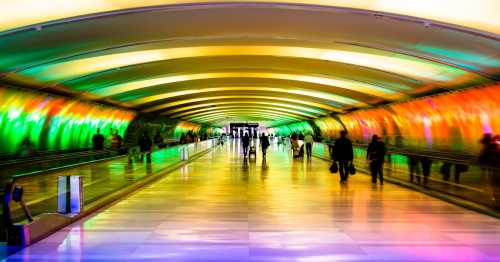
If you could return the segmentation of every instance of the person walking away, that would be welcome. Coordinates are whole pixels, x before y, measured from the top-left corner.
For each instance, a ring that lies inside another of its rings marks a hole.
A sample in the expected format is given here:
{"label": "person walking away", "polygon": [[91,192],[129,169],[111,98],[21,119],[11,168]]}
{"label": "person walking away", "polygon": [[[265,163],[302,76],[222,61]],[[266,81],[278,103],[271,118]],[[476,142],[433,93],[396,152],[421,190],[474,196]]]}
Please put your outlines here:
{"label": "person walking away", "polygon": [[372,141],[369,145],[367,151],[367,159],[369,162],[372,179],[372,185],[376,185],[377,181],[377,177],[378,177],[381,185],[383,185],[383,167],[384,159],[386,152],[386,148],[384,142],[380,141],[378,135],[372,135]]}
{"label": "person walking away", "polygon": [[424,186],[427,185],[429,176],[430,176],[432,163],[433,162],[430,158],[426,157],[421,157],[420,159],[422,168],[423,182]]}
{"label": "person walking away", "polygon": [[334,161],[338,162],[340,177],[341,178],[340,182],[344,184],[347,182],[349,173],[348,171],[349,167],[353,160],[353,150],[352,143],[347,137],[347,131],[343,129],[340,133],[340,137],[335,141],[334,152]]}
{"label": "person walking away", "polygon": [[118,138],[117,131],[112,131],[110,139],[111,147],[113,149],[118,150],[119,146],[119,142],[120,143]]}
{"label": "person walking away", "polygon": [[93,148],[95,150],[102,150],[104,147],[104,141],[105,139],[103,135],[101,134],[100,133],[100,129],[97,129],[96,134],[94,134],[92,138]]}
{"label": "person walking away", "polygon": [[266,158],[267,147],[268,148],[270,144],[268,137],[263,133],[262,134],[262,135],[260,139],[261,141],[261,146],[263,157],[264,158]]}
{"label": "person walking away", "polygon": [[164,148],[165,146],[164,142],[164,138],[163,137],[159,131],[157,131],[153,139],[155,144],[156,144],[158,148]]}
{"label": "person walking away", "polygon": [[246,158],[246,156],[247,156],[250,143],[250,139],[248,133],[245,133],[243,137],[242,136],[242,141],[244,157]]}
{"label": "person walking away", "polygon": [[307,134],[304,138],[304,140],[307,156],[310,159],[312,156],[312,146],[314,141],[312,136],[311,133],[307,133]]}
{"label": "person walking away", "polygon": [[35,154],[36,150],[35,151],[35,146],[31,140],[30,139],[29,135],[27,135],[22,141],[18,150],[16,154],[19,156],[32,156]]}
{"label": "person walking away", "polygon": [[140,139],[139,138],[138,144],[140,149],[141,155],[141,160],[142,162],[145,154],[146,156],[146,160],[147,162],[151,162],[151,152],[153,143],[152,142],[151,138],[149,137],[147,132],[145,131]]}
{"label": "person walking away", "polygon": [[419,166],[420,160],[417,156],[413,155],[407,155],[409,171],[410,175],[410,182],[413,183],[414,181],[414,177],[416,177],[417,183],[420,183],[420,170]]}
{"label": "person walking away", "polygon": [[291,145],[293,158],[299,158],[300,156],[300,148],[297,137],[296,136],[292,136],[291,141]]}

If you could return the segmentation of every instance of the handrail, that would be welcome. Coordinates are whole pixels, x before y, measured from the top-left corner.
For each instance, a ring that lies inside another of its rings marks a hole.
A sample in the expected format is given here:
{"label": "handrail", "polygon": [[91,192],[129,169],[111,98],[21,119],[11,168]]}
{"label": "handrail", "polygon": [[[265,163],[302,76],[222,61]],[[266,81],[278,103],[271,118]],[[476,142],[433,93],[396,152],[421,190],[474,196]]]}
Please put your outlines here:
{"label": "handrail", "polygon": [[[482,166],[495,168],[495,166],[490,166],[482,164],[477,162],[477,156],[470,154],[457,153],[445,151],[433,151],[427,150],[407,149],[403,149],[393,146],[389,145],[387,148],[387,154],[398,154],[408,156],[418,157],[423,158],[429,158],[435,160],[439,160],[445,162],[449,162],[459,164],[478,165]],[[368,146],[367,144],[353,143],[353,146],[356,147],[367,148]],[[320,142],[314,142],[328,146],[328,143]]]}
{"label": "handrail", "polygon": [[61,160],[66,159],[81,157],[94,156],[113,153],[118,152],[115,150],[93,150],[89,151],[86,151],[56,155],[41,156],[23,157],[16,159],[10,159],[6,161],[0,161],[0,166],[4,166],[13,165],[19,163],[33,163],[43,161]]}
{"label": "handrail", "polygon": [[[85,161],[78,163],[61,166],[48,169],[44,170],[31,172],[20,174],[10,176],[10,178],[14,179],[19,179],[24,177],[28,177],[32,176],[41,175],[48,172],[53,172],[65,169],[74,167],[76,166],[89,164],[101,161],[105,161],[110,160],[121,157],[125,157],[127,155],[125,154],[121,154],[123,155],[119,155],[93,160]],[[177,141],[169,141],[165,144],[168,145],[182,145],[177,143],[179,142]],[[184,145],[188,145],[198,143],[196,142],[191,142],[193,143],[185,144],[181,144]],[[163,148],[159,148],[155,150],[154,151],[162,150]],[[206,139],[208,140],[199,141],[201,142],[206,141],[211,139]],[[117,151],[113,151],[111,152],[115,152]]]}

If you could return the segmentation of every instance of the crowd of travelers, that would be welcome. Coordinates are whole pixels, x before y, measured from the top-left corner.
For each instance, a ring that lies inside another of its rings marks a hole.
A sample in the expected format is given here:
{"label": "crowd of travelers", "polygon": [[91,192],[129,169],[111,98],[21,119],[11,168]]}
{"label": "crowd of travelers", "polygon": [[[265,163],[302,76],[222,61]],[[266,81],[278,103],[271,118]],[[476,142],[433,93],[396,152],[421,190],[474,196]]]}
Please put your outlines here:
{"label": "crowd of travelers", "polygon": [[[110,130],[110,134],[111,134],[108,139],[108,145],[109,143],[111,149],[119,150],[122,147],[123,143],[123,139],[121,135],[119,135],[118,130],[115,130],[111,128]],[[103,150],[106,140],[104,136],[100,133],[100,129],[98,128],[96,132],[97,133],[93,135],[92,139],[93,149],[96,150]]]}
{"label": "crowd of travelers", "polygon": [[[328,144],[329,154],[332,160],[331,171],[340,174],[340,183],[345,184],[347,181],[350,173],[355,173],[355,169],[353,161],[353,148],[351,140],[348,138],[346,130],[341,130],[339,138],[333,141]],[[388,154],[386,146],[378,135],[373,135],[366,149],[366,159],[372,179],[372,182],[375,186],[379,182],[382,186],[384,182],[384,165],[385,159],[392,156]],[[477,161],[483,172],[491,172],[500,170],[500,135],[494,136],[486,133],[480,141],[482,148]],[[431,157],[410,153],[404,156],[408,159],[409,177],[411,183],[415,183],[426,185],[428,184],[432,166],[434,161]],[[304,147],[308,158],[312,157],[313,138],[311,134],[293,133],[290,136],[290,144],[294,158],[302,158],[304,155]],[[453,175],[454,183],[460,183],[460,174],[469,170],[468,164],[458,162],[454,163],[441,160],[442,164],[439,169],[443,181],[450,181]],[[278,144],[285,143],[283,138],[279,138]],[[299,140],[303,140],[303,145],[299,146]]]}
{"label": "crowd of travelers", "polygon": [[197,134],[195,134],[191,131],[186,132],[188,133],[182,133],[180,137],[179,143],[182,144],[187,144],[189,143],[196,142],[200,141],[200,139]]}
{"label": "crowd of travelers", "polygon": [[[248,133],[246,133],[242,136],[241,140],[243,151],[244,158],[249,157],[250,157],[251,154],[256,155],[256,150],[255,146],[251,146],[251,139]],[[270,145],[270,142],[268,136],[264,133],[262,133],[259,139],[260,146],[262,153],[263,158],[265,159],[266,157],[267,150]]]}

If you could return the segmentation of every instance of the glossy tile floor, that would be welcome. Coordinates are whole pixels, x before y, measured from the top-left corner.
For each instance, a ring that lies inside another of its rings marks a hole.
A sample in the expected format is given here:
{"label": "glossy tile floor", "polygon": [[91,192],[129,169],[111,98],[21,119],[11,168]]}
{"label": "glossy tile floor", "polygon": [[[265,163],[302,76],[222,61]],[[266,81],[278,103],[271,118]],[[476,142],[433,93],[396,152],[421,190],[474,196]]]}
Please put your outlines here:
{"label": "glossy tile floor", "polygon": [[226,143],[200,159],[170,174],[158,182],[137,192],[94,215],[72,225],[40,242],[9,257],[6,261],[500,261],[500,221],[391,184],[372,187],[368,176],[361,174],[351,176],[348,185],[340,185],[337,176],[328,173],[328,163],[318,159],[292,160],[288,149],[273,146],[265,163],[258,155],[257,160],[243,161],[238,143]]}

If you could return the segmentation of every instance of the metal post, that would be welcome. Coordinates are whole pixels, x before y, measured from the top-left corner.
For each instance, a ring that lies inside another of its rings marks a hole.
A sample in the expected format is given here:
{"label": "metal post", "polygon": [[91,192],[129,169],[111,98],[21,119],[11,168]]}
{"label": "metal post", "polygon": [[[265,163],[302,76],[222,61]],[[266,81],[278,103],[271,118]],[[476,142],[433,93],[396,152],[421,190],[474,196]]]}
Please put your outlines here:
{"label": "metal post", "polygon": [[83,211],[83,181],[81,176],[58,176],[58,213],[65,214],[71,213],[75,214],[79,213]]}
{"label": "metal post", "polygon": [[188,159],[188,147],[186,146],[182,146],[180,150],[180,157],[181,161],[187,161]]}

